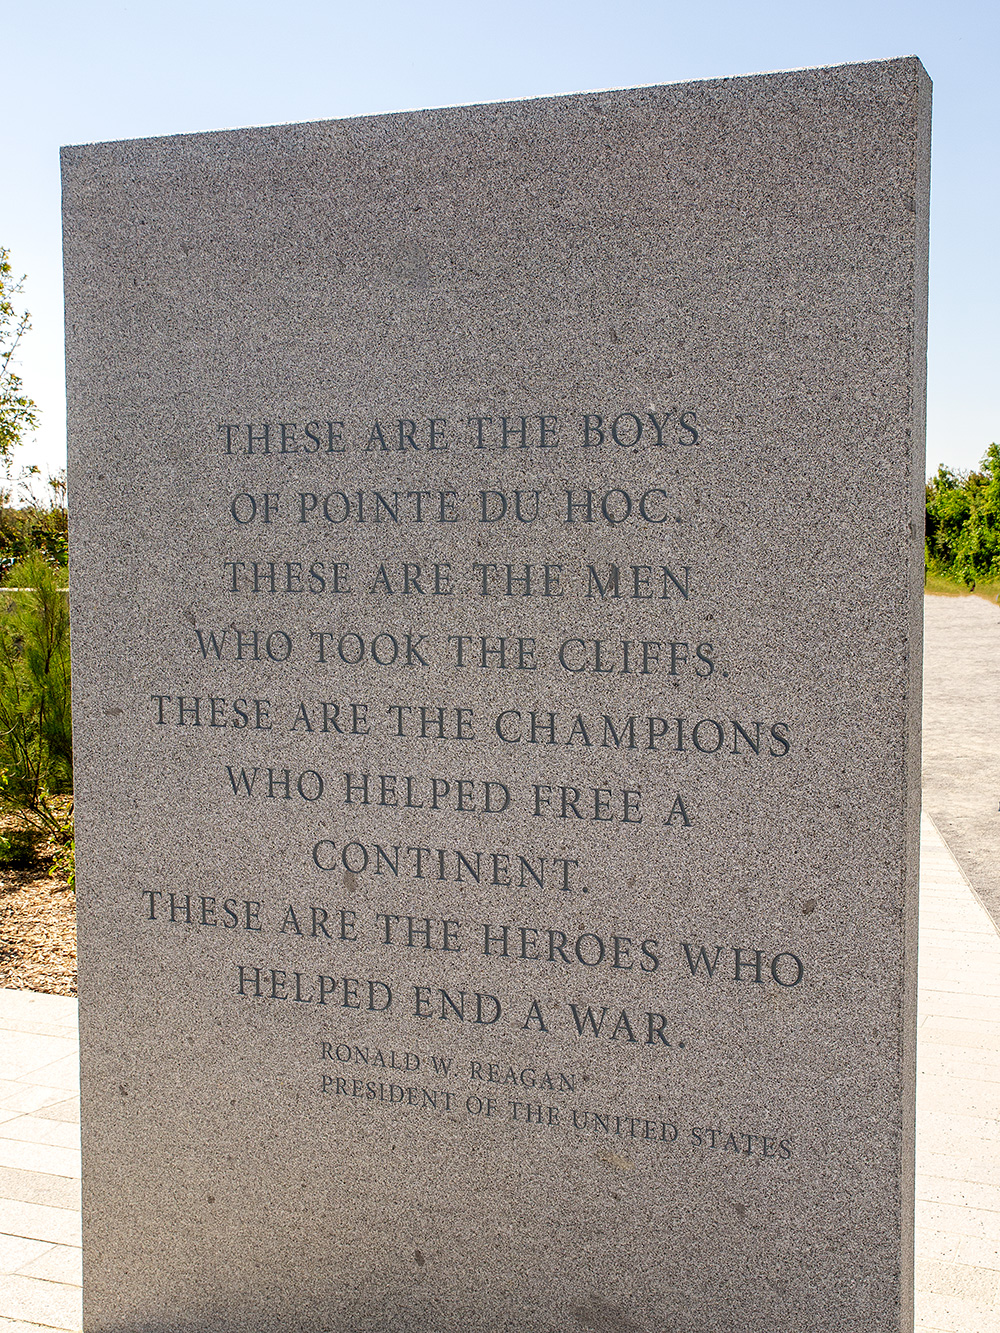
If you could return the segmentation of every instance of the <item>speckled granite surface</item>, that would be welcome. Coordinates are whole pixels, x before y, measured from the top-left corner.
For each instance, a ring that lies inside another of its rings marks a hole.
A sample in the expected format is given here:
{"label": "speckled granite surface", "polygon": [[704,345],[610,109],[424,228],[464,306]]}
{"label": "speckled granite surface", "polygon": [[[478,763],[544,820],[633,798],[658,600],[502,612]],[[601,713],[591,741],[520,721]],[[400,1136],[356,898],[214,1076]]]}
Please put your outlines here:
{"label": "speckled granite surface", "polygon": [[73,148],[65,150],[83,1080],[85,1323],[89,1333],[433,1330],[880,1333],[910,1320],[919,706],[923,374],[930,85],[916,60],[899,61],[356,120]]}

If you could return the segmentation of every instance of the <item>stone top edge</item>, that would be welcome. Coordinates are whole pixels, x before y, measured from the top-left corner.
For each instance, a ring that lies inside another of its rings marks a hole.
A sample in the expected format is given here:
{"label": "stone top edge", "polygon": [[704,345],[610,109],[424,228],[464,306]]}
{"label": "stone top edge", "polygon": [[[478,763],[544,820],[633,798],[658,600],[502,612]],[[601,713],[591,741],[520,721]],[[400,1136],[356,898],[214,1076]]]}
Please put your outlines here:
{"label": "stone top edge", "polygon": [[896,67],[901,71],[912,69],[928,91],[932,81],[918,56],[907,56],[792,68],[702,79],[614,87],[532,97],[403,109],[325,119],[242,126],[104,141],[87,141],[63,146],[60,151],[65,166],[78,154],[140,144],[150,146],[189,141],[204,141],[238,135],[313,129],[328,126],[361,124],[365,122],[387,122],[413,116],[438,116],[508,107],[578,102],[619,94],[665,92],[669,90],[707,89],[808,75],[857,75],[863,71],[880,72]]}

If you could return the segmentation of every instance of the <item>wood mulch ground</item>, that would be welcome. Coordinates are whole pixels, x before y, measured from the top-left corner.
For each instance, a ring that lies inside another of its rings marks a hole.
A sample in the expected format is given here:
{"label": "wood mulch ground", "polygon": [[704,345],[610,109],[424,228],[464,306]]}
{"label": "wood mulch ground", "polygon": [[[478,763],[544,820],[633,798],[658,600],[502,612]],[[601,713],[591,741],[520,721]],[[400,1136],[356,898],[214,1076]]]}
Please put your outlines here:
{"label": "wood mulch ground", "polygon": [[[75,995],[77,990],[75,894],[62,878],[51,874],[57,848],[41,843],[31,864],[20,869],[0,862],[0,988],[27,989],[61,995]],[[0,833],[8,832],[0,825]]]}

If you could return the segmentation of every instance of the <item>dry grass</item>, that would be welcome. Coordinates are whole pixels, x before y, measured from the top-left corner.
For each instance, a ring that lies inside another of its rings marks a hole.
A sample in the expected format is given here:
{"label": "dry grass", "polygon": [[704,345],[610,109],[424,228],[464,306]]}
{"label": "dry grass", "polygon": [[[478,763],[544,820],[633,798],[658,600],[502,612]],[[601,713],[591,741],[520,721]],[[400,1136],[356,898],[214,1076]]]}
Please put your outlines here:
{"label": "dry grass", "polygon": [[974,589],[970,589],[964,584],[938,574],[928,573],[925,577],[925,593],[932,595],[950,597],[959,597],[973,595],[978,596],[997,605],[1000,592],[1000,583],[995,581],[978,583]]}
{"label": "dry grass", "polygon": [[965,586],[934,573],[926,573],[924,589],[926,594],[949,597],[958,597],[970,595],[970,590]]}

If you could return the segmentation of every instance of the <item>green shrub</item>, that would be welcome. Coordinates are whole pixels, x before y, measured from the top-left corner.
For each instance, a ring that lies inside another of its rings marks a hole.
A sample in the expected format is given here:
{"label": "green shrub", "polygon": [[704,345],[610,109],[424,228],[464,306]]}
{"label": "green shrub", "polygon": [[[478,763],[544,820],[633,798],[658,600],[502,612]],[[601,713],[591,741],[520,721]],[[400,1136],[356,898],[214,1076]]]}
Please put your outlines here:
{"label": "green shrub", "polygon": [[27,506],[18,508],[0,507],[0,573],[8,584],[14,582],[10,574],[12,567],[39,551],[50,565],[66,568],[68,561],[67,515],[64,507],[45,508],[38,506]]}
{"label": "green shrub", "polygon": [[925,562],[928,573],[942,575],[974,588],[976,584],[1000,579],[1000,451],[996,444],[991,444],[978,470],[966,474],[953,472],[942,466],[926,488]]}
{"label": "green shrub", "polygon": [[27,829],[16,829],[0,835],[0,866],[12,869],[23,869],[32,866],[36,853],[35,843],[37,835]]}
{"label": "green shrub", "polygon": [[10,590],[0,586],[0,803],[17,813],[28,826],[64,839],[69,836],[68,817],[54,805],[51,797],[72,792],[72,750],[70,697],[69,616],[65,571],[54,569],[39,552],[13,567],[6,580]]}
{"label": "green shrub", "polygon": [[52,866],[52,874],[64,879],[69,889],[75,891],[75,841],[71,838],[64,846],[54,859]]}

